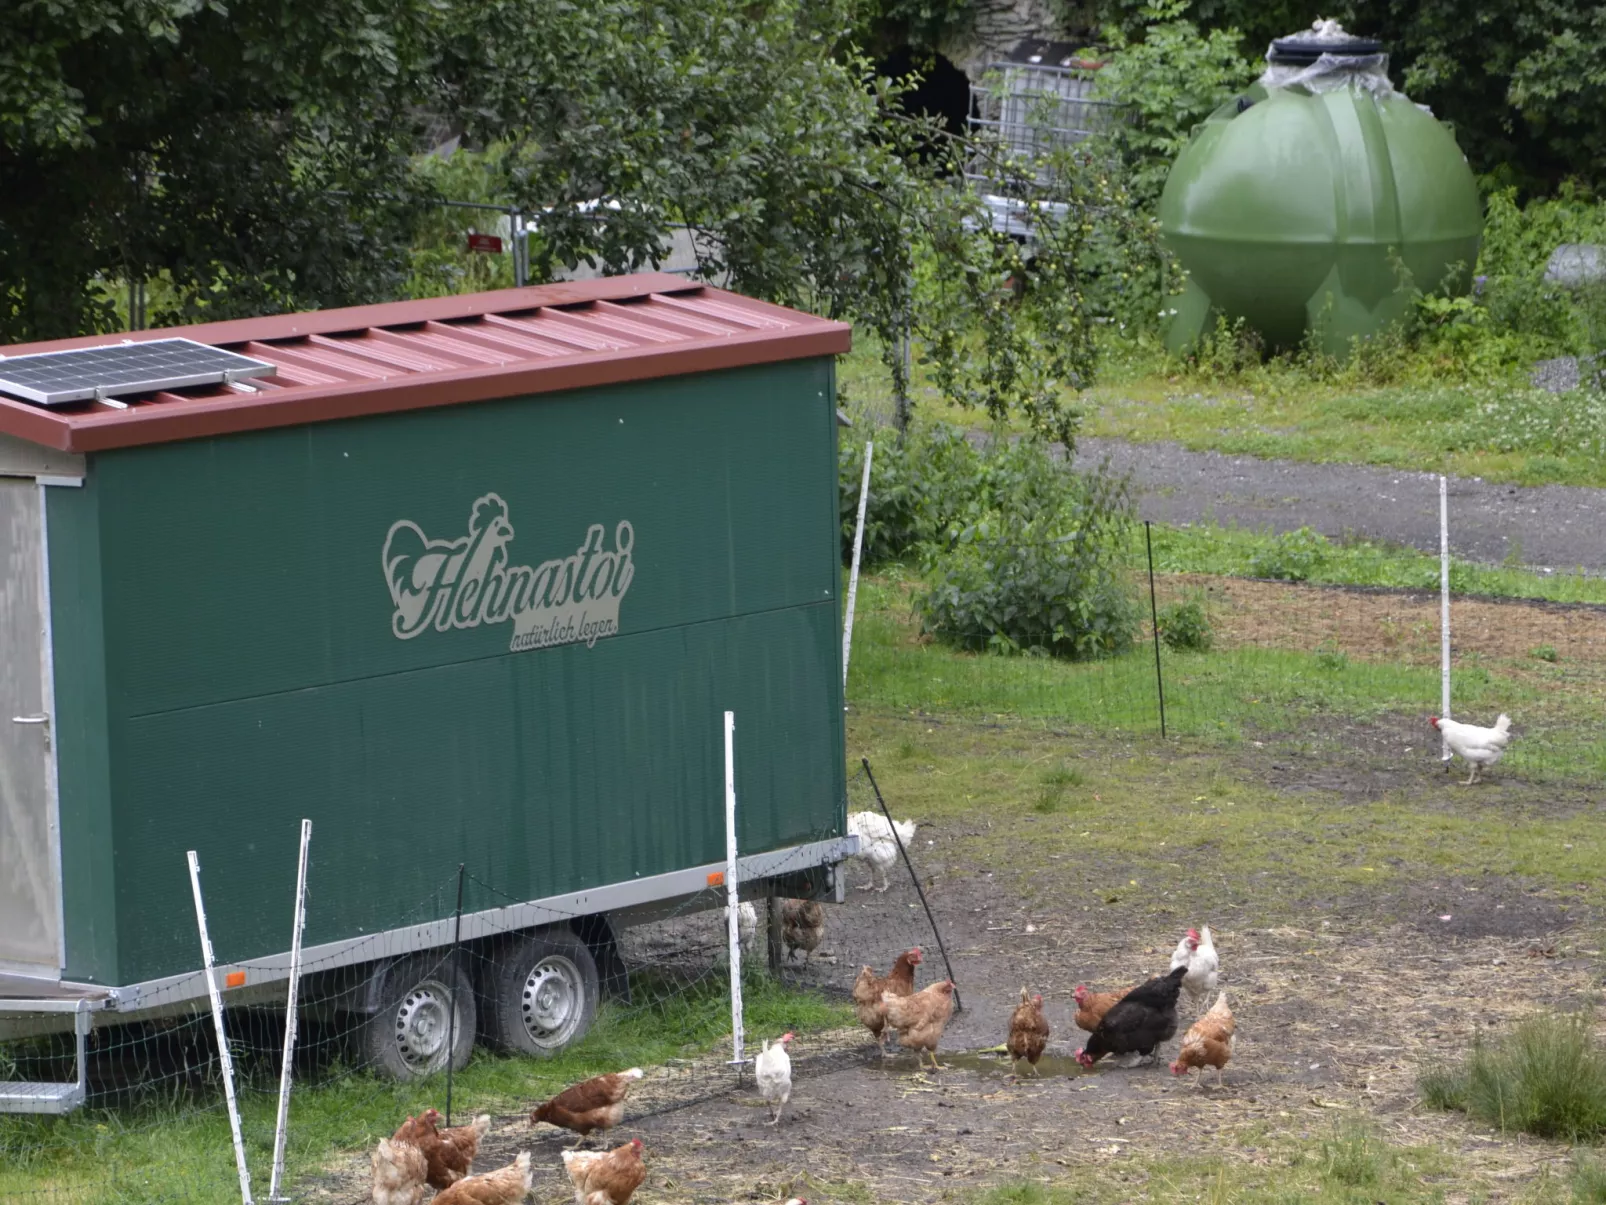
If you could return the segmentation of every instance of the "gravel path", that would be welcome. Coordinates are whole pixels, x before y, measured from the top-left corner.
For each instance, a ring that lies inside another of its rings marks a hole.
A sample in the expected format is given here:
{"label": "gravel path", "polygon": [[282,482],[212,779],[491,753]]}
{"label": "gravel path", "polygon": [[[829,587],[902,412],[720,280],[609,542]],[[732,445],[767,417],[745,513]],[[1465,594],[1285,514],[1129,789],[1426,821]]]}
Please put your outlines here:
{"label": "gravel path", "polygon": [[[1077,464],[1087,467],[1107,457],[1117,471],[1130,471],[1141,491],[1141,517],[1166,523],[1213,522],[1282,531],[1308,526],[1332,538],[1350,534],[1400,543],[1435,553],[1438,549],[1438,486],[1435,474],[1349,464],[1316,464],[1187,450],[1174,443],[1139,443],[1089,438],[1078,443]],[[1518,487],[1453,476],[1448,483],[1451,553],[1476,562],[1497,563],[1508,557],[1531,566],[1606,572],[1606,490],[1564,486]]]}

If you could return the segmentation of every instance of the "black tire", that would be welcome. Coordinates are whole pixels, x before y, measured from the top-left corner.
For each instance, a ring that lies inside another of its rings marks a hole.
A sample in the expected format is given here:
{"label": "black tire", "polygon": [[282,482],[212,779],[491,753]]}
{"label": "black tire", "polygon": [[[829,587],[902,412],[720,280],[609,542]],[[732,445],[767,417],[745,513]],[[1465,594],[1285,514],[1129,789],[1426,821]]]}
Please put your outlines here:
{"label": "black tire", "polygon": [[584,1036],[594,1021],[600,995],[600,980],[595,960],[588,946],[573,934],[558,931],[524,936],[503,946],[495,954],[487,977],[484,1033],[489,1042],[505,1050],[536,1057],[551,1057]]}
{"label": "black tire", "polygon": [[[376,972],[374,999],[377,1006],[362,1026],[362,1052],[366,1063],[378,1073],[404,1083],[445,1071],[449,1034],[455,1038],[450,1054],[454,1070],[467,1065],[476,1039],[477,1009],[472,984],[460,961],[440,952],[428,952],[397,960]],[[454,1036],[450,1017],[454,991],[456,1015]]]}

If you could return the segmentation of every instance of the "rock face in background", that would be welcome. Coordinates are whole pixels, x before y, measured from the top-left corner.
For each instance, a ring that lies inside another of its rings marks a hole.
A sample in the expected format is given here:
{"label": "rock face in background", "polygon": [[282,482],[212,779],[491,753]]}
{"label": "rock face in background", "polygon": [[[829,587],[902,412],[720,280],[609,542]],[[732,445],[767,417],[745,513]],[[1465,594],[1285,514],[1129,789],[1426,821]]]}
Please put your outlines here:
{"label": "rock face in background", "polygon": [[990,63],[1004,59],[1021,41],[1032,38],[1052,38],[1058,36],[1059,23],[1046,0],[976,0],[974,23],[965,34],[940,48],[945,56],[975,81]]}

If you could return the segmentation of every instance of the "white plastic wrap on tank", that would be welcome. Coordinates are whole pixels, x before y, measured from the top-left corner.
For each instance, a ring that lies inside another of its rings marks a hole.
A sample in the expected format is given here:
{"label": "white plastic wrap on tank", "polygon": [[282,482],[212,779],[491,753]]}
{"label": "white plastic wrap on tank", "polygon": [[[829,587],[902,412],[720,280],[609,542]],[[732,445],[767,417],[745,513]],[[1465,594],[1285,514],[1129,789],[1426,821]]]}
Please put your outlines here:
{"label": "white plastic wrap on tank", "polygon": [[[1268,45],[1268,66],[1258,82],[1266,88],[1302,87],[1313,93],[1321,93],[1349,87],[1368,92],[1379,100],[1392,95],[1404,95],[1394,88],[1388,76],[1389,55],[1385,53],[1366,55],[1322,54],[1314,63],[1295,65],[1272,63],[1273,47]],[[1317,18],[1310,30],[1294,35],[1303,43],[1348,43],[1352,38],[1337,20]],[[1418,103],[1417,108],[1431,114],[1431,108]]]}

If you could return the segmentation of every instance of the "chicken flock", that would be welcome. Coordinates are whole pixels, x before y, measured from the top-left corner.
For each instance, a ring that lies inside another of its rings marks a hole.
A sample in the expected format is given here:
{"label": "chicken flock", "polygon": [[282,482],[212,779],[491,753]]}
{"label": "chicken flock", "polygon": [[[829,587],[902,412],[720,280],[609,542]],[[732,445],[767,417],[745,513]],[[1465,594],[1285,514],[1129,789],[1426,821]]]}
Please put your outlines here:
{"label": "chicken flock", "polygon": [[[1088,1035],[1074,1059],[1088,1070],[1107,1057],[1127,1059],[1127,1067],[1156,1061],[1160,1047],[1177,1035],[1181,997],[1185,994],[1198,1017],[1185,1032],[1169,1071],[1179,1076],[1215,1069],[1219,1085],[1234,1050],[1236,1022],[1224,991],[1218,990],[1220,961],[1209,926],[1185,932],[1173,952],[1167,973],[1119,990],[1095,991],[1081,984],[1073,990],[1074,1024]],[[524,1150],[506,1167],[475,1175],[469,1172],[491,1120],[484,1114],[468,1125],[441,1129],[439,1111],[432,1109],[407,1120],[371,1153],[373,1205],[420,1205],[433,1187],[435,1205],[518,1205],[532,1186],[531,1154]],[[639,1137],[607,1151],[578,1150],[593,1135],[619,1126],[631,1084],[645,1075],[639,1067],[578,1082],[532,1110],[530,1124],[549,1124],[577,1134],[576,1144],[560,1152],[578,1205],[626,1205],[647,1176]],[[917,946],[899,955],[885,976],[863,965],[850,993],[855,1013],[885,1058],[890,1038],[942,1071],[936,1052],[955,1007],[953,981],[945,979],[915,990],[916,971],[924,959]],[[889,871],[914,839],[914,821],[895,821],[868,811],[848,816],[848,831],[861,839],[858,856],[870,869],[870,881],[859,889],[886,892]],[[1502,712],[1491,728],[1430,716],[1449,752],[1470,765],[1469,786],[1500,760],[1511,740],[1510,717]],[[1041,996],[1023,987],[1008,1020],[1004,1052],[1017,1072],[1023,1062],[1035,1075],[1051,1034]],[[769,1111],[769,1125],[778,1125],[793,1089],[788,1033],[764,1042],[754,1062],[755,1083]],[[789,961],[801,950],[805,965],[824,939],[825,913],[817,900],[780,900],[780,938]],[[752,903],[739,904],[738,939],[749,954],[755,953],[760,935],[757,910]],[[800,1197],[784,1205],[808,1205]]]}
{"label": "chicken flock", "polygon": [[[1179,1028],[1178,1005],[1184,992],[1197,1009],[1210,1003],[1185,1034],[1170,1071],[1181,1077],[1191,1069],[1216,1068],[1218,1083],[1233,1051],[1235,1022],[1224,992],[1218,992],[1219,960],[1210,928],[1188,929],[1173,952],[1169,972],[1120,991],[1095,992],[1080,984],[1074,991],[1075,1024],[1089,1035],[1074,1057],[1086,1069],[1110,1055],[1151,1062]],[[373,1205],[421,1205],[432,1188],[435,1205],[519,1205],[532,1188],[531,1153],[523,1150],[505,1167],[473,1175],[470,1171],[492,1119],[482,1114],[466,1125],[442,1129],[440,1112],[432,1108],[406,1121],[371,1153]],[[606,1134],[621,1124],[631,1086],[645,1075],[639,1067],[576,1083],[531,1109],[530,1125],[553,1125],[577,1136],[560,1154],[578,1205],[627,1205],[647,1175],[640,1138],[606,1150],[580,1150],[594,1134]],[[924,959],[920,947],[901,952],[885,976],[863,965],[850,993],[855,1014],[885,1058],[891,1038],[939,1072],[938,1048],[955,1006],[953,981],[944,978],[916,991],[916,974]],[[1017,1071],[1023,1063],[1035,1074],[1051,1035],[1041,997],[1021,988],[1019,1003],[1010,1014],[1004,1047]],[[794,1091],[789,1046],[796,1038],[790,1031],[764,1043],[754,1062],[754,1079],[772,1125],[778,1125]],[[825,925],[823,908],[815,901],[785,900],[779,917],[788,958],[801,950],[806,958],[821,945]],[[861,824],[861,851],[878,850],[868,861],[883,873],[914,834],[913,822]],[[757,938],[757,913],[745,904],[738,918],[740,940],[747,946]],[[785,1205],[808,1205],[794,1197]]]}

